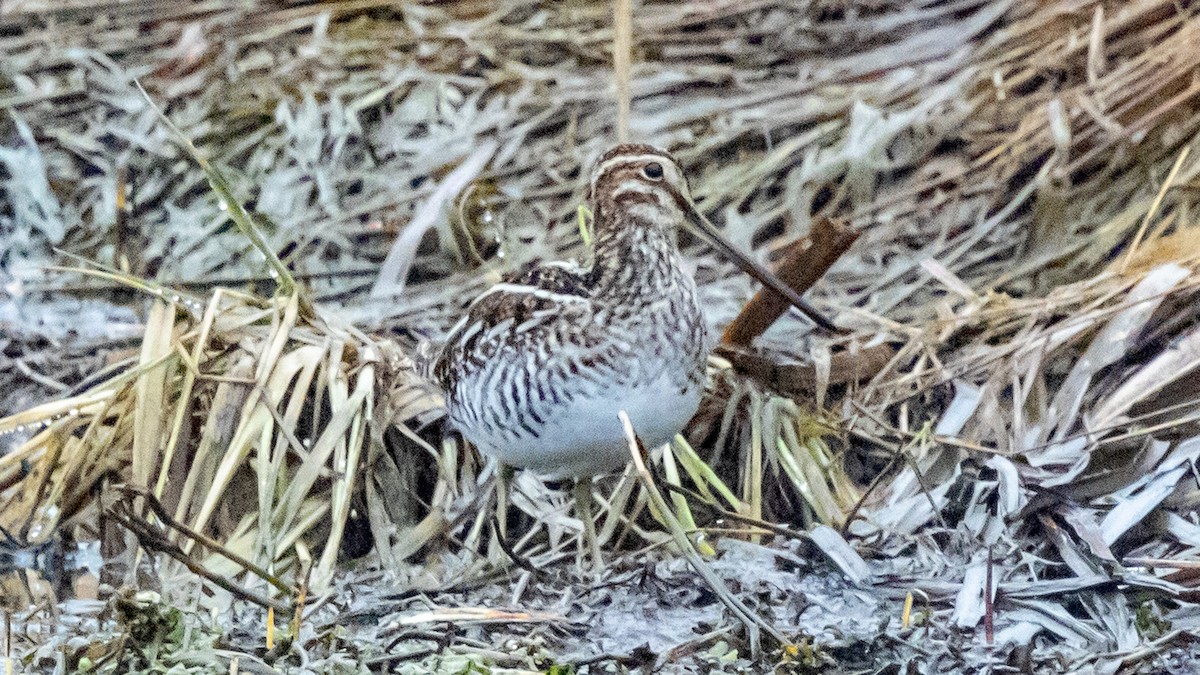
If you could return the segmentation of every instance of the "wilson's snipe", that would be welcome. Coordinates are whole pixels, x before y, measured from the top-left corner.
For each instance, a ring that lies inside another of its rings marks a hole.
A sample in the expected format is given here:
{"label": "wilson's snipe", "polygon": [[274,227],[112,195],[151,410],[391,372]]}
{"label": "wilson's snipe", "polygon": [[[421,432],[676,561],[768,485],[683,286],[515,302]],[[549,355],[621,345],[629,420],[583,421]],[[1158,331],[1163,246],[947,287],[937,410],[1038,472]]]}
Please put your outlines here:
{"label": "wilson's snipe", "polygon": [[455,427],[482,451],[504,464],[558,477],[587,477],[620,469],[631,459],[617,411],[626,410],[639,437],[651,448],[665,443],[683,428],[698,408],[705,382],[707,345],[705,320],[693,279],[684,269],[676,241],[677,228],[688,225],[754,277],[780,292],[821,326],[833,328],[792,290],[731,246],[696,209],[679,166],[668,153],[647,145],[619,145],[602,156],[593,174],[590,194],[594,216],[593,264],[588,269],[569,263],[549,263],[496,285],[472,302],[466,316],[451,332],[434,369],[446,393],[449,416]]}

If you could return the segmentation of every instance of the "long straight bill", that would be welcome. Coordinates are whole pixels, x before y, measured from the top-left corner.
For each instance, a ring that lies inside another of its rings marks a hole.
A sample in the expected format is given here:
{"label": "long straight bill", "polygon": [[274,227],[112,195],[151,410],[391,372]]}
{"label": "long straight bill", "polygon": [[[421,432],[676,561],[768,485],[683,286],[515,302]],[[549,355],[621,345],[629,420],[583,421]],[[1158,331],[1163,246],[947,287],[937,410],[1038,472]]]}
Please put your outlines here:
{"label": "long straight bill", "polygon": [[704,237],[713,248],[737,264],[741,269],[761,283],[778,293],[820,327],[834,333],[841,332],[838,327],[808,303],[793,289],[788,286],[768,270],[738,250],[722,235],[718,229],[693,207],[689,204],[685,209],[689,223],[697,233]]}

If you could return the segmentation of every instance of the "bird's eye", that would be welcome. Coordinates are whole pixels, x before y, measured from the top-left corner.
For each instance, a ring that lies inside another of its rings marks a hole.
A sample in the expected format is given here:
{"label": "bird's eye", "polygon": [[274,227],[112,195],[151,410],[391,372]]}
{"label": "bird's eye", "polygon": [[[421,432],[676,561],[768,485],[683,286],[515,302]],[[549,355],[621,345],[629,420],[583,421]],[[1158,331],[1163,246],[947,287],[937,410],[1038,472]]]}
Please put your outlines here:
{"label": "bird's eye", "polygon": [[650,162],[643,167],[643,173],[645,177],[654,180],[658,180],[662,178],[664,174],[663,166],[659,163],[655,162]]}

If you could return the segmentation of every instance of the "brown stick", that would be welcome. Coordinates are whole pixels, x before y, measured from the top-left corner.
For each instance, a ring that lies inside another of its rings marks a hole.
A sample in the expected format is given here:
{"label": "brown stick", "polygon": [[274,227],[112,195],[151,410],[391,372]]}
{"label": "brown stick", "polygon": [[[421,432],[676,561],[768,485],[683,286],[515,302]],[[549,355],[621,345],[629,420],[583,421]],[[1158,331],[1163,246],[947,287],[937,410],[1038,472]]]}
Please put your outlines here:
{"label": "brown stick", "polygon": [[[860,234],[844,222],[820,218],[813,222],[811,234],[790,245],[775,270],[777,276],[798,293],[802,293],[815,284],[854,242]],[[773,291],[763,288],[753,297],[729,326],[722,337],[722,342],[731,345],[748,345],[774,323],[790,306],[788,301]]]}
{"label": "brown stick", "polygon": [[[729,361],[737,371],[767,385],[773,390],[782,394],[810,394],[817,389],[816,371],[811,364],[781,364],[769,356],[738,348],[718,346],[715,351],[717,355]],[[832,354],[828,384],[832,386],[863,382],[873,377],[888,364],[895,355],[895,348],[888,344],[880,344],[854,351],[842,351]]]}

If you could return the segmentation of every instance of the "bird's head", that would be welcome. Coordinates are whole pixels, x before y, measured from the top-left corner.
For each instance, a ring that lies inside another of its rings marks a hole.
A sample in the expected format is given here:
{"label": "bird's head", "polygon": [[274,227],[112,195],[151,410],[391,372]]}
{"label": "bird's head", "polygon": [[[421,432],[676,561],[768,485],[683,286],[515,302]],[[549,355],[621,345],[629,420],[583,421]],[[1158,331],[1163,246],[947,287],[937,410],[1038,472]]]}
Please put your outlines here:
{"label": "bird's head", "polygon": [[711,222],[698,210],[691,197],[686,178],[676,160],[666,151],[645,144],[623,144],[614,147],[601,156],[593,172],[590,193],[595,219],[595,227],[598,246],[603,239],[621,235],[620,230],[634,227],[653,228],[665,234],[673,247],[675,228],[686,227],[761,283],[772,288],[822,328],[837,332],[837,327],[773,274],[733,246]]}
{"label": "bird's head", "polygon": [[590,200],[593,205],[598,226],[627,227],[631,224],[617,214],[632,214],[641,225],[659,226],[668,229],[670,234],[686,219],[688,209],[694,210],[686,179],[676,160],[667,152],[649,145],[639,144],[621,144],[607,151],[599,160],[592,174]]}

